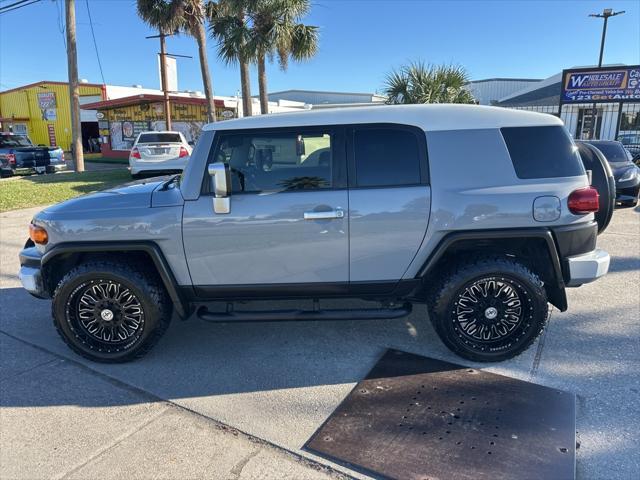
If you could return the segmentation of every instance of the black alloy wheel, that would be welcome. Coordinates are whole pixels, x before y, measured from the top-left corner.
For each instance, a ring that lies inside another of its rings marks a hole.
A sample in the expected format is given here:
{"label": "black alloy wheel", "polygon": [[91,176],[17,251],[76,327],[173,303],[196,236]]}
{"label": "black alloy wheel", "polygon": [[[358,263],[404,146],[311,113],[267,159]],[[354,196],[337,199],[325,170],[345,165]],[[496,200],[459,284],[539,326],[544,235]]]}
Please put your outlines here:
{"label": "black alloy wheel", "polygon": [[167,329],[172,316],[172,306],[162,282],[154,272],[132,262],[118,261],[94,261],[78,265],[70,270],[59,283],[53,297],[52,308],[54,323],[59,333],[68,346],[77,353],[94,361],[109,363],[124,362],[139,358],[148,352]]}
{"label": "black alloy wheel", "polygon": [[458,355],[473,361],[501,361],[514,357],[528,348],[542,331],[546,323],[548,315],[547,299],[543,284],[536,275],[523,265],[510,258],[490,257],[459,264],[443,277],[443,284],[432,300],[430,315],[435,329],[445,345]]}

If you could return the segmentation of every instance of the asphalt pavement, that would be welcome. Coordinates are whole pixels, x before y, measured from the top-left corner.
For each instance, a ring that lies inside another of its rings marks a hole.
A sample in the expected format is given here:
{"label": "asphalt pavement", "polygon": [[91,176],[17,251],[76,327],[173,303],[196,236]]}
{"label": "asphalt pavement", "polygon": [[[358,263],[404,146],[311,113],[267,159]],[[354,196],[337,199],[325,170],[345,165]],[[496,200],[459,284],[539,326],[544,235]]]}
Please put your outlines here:
{"label": "asphalt pavement", "polygon": [[447,351],[432,331],[425,308],[418,306],[405,320],[208,324],[195,319],[173,322],[166,335],[149,355],[137,362],[121,365],[99,365],[79,358],[67,349],[51,325],[50,302],[32,298],[19,287],[17,253],[25,241],[27,224],[36,209],[0,213],[0,318],[2,407],[0,411],[0,472],[5,478],[125,476],[136,477],[180,478],[209,476],[215,478],[320,478],[344,474],[362,476],[300,450],[306,441],[379,358],[386,348],[395,348],[574,392],[577,396],[577,478],[602,479],[636,479],[640,470],[640,315],[640,209],[619,210],[597,244],[612,254],[611,272],[599,282],[568,290],[569,310],[563,314],[554,309],[547,331],[527,352],[510,361],[491,365],[466,362]]}

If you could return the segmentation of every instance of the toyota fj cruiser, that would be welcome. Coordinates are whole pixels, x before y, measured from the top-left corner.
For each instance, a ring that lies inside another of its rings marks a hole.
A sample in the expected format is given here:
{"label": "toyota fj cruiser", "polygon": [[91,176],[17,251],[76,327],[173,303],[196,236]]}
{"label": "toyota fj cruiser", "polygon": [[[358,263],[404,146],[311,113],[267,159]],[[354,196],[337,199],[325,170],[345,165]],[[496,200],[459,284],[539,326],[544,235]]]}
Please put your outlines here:
{"label": "toyota fj cruiser", "polygon": [[[36,214],[30,226],[30,239],[20,254],[22,285],[40,299],[51,297],[54,323],[62,338],[76,353],[99,362],[121,362],[140,357],[152,347],[166,330],[174,311],[182,319],[194,315],[210,322],[397,318],[409,314],[413,303],[427,303],[431,322],[443,342],[458,355],[474,361],[500,361],[523,352],[543,330],[548,317],[548,302],[563,311],[567,309],[565,289],[598,279],[608,271],[609,255],[596,247],[599,197],[561,120],[549,115],[491,107],[448,105],[415,105],[337,109],[254,117],[206,125],[182,176],[133,184],[69,200]],[[242,306],[250,300],[298,299],[309,308],[256,311]],[[355,298],[376,301],[375,308],[335,309],[339,298]],[[332,310],[321,306],[331,298]]]}

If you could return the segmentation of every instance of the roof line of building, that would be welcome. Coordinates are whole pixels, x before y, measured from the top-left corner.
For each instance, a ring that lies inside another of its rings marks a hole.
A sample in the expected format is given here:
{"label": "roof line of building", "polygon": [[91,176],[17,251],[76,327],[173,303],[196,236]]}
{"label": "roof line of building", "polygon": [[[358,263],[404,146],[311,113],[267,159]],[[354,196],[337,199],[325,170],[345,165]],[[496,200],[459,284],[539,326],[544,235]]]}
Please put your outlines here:
{"label": "roof line of building", "polygon": [[[58,81],[48,81],[45,80],[31,83],[17,87],[2,91],[0,93],[1,94],[22,90],[28,88],[41,85],[50,85],[48,84],[57,85],[68,85],[70,82]],[[78,86],[80,87],[85,86],[102,88],[103,86],[102,84],[88,83],[79,83]]]}
{"label": "roof line of building", "polygon": [[361,95],[380,96],[384,96],[379,94],[368,92],[351,92],[329,91],[310,90],[302,89],[288,89],[290,90],[277,91],[268,93],[269,96],[272,95],[285,93],[296,92],[319,93],[330,94],[355,95]]}
{"label": "roof line of building", "polygon": [[471,83],[480,83],[494,81],[510,81],[533,82],[538,82],[544,79],[521,78],[494,77],[496,78],[491,78],[476,80],[472,80],[468,82]]}

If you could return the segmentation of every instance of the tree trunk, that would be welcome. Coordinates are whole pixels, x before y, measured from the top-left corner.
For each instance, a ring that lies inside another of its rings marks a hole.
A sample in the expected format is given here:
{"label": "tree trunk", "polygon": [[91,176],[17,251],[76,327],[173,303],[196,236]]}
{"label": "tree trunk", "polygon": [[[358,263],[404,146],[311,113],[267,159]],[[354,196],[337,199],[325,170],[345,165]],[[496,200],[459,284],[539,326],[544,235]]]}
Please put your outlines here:
{"label": "tree trunk", "polygon": [[252,103],[250,83],[249,63],[243,59],[240,59],[240,65],[241,85],[243,104],[243,116],[247,117],[252,116]]}
{"label": "tree trunk", "polygon": [[216,122],[216,113],[213,89],[208,63],[206,48],[206,36],[204,26],[201,22],[197,23],[194,33],[198,44],[200,65],[204,91],[207,102],[207,116],[208,122]]}
{"label": "tree trunk", "polygon": [[70,102],[71,104],[71,125],[72,141],[71,148],[73,155],[76,173],[85,171],[81,127],[78,75],[76,39],[75,0],[66,0],[66,22],[67,52]]}
{"label": "tree trunk", "polygon": [[260,106],[262,114],[269,114],[268,102],[267,79],[266,73],[265,56],[264,54],[260,54],[258,58],[258,76],[259,86]]}

